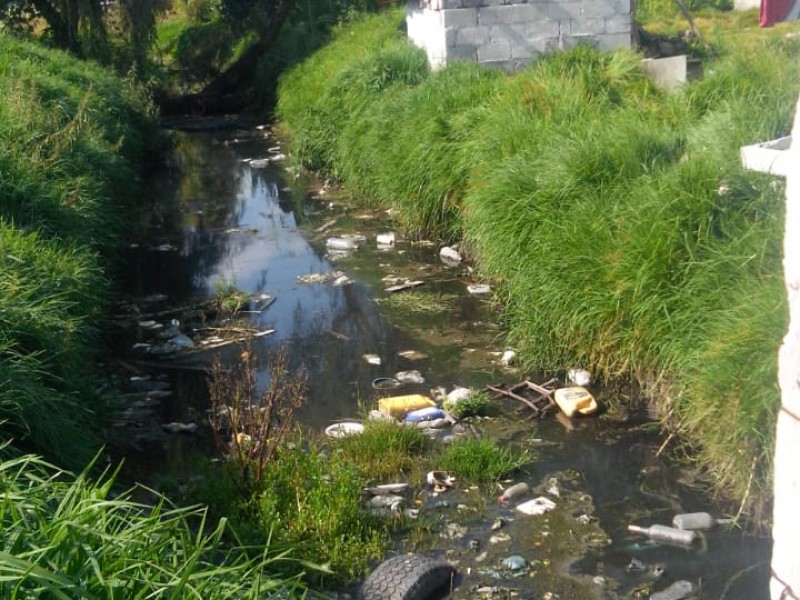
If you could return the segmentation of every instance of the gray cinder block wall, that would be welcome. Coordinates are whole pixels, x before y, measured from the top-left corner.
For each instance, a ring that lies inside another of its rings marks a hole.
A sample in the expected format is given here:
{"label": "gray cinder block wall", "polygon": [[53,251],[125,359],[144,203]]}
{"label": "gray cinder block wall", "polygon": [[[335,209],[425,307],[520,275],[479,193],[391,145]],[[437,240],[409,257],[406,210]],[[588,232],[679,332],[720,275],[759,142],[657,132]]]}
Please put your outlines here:
{"label": "gray cinder block wall", "polygon": [[514,71],[544,52],[569,48],[580,43],[589,44],[601,50],[607,50],[631,46],[632,25],[631,0],[410,0],[407,10],[407,29],[409,38],[418,46],[426,50],[431,68],[438,68],[454,60],[472,60]]}

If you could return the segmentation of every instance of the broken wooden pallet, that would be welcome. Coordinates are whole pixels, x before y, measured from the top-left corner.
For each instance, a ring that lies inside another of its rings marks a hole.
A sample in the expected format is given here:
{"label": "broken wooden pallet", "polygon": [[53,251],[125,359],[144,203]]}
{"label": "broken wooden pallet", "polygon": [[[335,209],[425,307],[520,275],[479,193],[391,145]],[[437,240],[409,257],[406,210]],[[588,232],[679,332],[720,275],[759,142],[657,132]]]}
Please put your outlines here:
{"label": "broken wooden pallet", "polygon": [[486,389],[494,394],[492,398],[494,400],[504,397],[508,397],[523,403],[533,411],[532,417],[541,418],[556,408],[555,404],[552,397],[558,383],[558,379],[553,378],[541,384],[537,384],[527,379],[520,382],[509,387],[505,387],[505,384],[491,385],[487,385]]}

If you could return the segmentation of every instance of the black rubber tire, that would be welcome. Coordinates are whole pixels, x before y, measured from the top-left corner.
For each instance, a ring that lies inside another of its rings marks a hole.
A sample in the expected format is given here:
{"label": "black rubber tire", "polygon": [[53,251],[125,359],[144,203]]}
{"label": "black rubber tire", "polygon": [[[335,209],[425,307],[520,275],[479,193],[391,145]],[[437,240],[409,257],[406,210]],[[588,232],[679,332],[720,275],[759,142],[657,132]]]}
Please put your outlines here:
{"label": "black rubber tire", "polygon": [[445,562],[421,555],[412,554],[393,557],[380,564],[364,582],[360,596],[361,600],[427,600],[434,593],[450,585],[454,572],[453,567]]}

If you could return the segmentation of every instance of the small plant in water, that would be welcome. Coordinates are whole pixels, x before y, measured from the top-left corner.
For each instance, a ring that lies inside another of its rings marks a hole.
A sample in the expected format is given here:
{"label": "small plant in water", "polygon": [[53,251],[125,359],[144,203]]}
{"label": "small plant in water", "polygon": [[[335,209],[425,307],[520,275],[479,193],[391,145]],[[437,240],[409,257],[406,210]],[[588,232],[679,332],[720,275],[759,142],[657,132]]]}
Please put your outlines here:
{"label": "small plant in water", "polygon": [[493,407],[488,395],[482,392],[472,393],[468,398],[461,399],[456,402],[445,401],[442,406],[458,420],[473,416],[484,416],[491,412]]}
{"label": "small plant in water", "polygon": [[510,474],[527,463],[531,457],[527,450],[515,449],[506,447],[500,448],[488,439],[459,438],[444,448],[438,462],[439,468],[450,472],[462,478],[472,481],[495,481]]}
{"label": "small plant in water", "polygon": [[268,385],[260,390],[256,379],[258,360],[250,348],[241,353],[239,363],[230,369],[224,369],[218,360],[213,364],[209,378],[209,387],[211,404],[210,423],[218,452],[239,470],[239,474],[244,481],[251,480],[256,483],[261,480],[266,466],[274,457],[280,445],[290,430],[295,412],[305,402],[306,376],[304,372],[293,374],[289,371],[285,351],[282,347],[267,365]]}
{"label": "small plant in water", "polygon": [[219,312],[223,314],[233,314],[237,313],[248,305],[248,299],[247,294],[237,288],[234,281],[222,278],[215,282],[215,304]]}

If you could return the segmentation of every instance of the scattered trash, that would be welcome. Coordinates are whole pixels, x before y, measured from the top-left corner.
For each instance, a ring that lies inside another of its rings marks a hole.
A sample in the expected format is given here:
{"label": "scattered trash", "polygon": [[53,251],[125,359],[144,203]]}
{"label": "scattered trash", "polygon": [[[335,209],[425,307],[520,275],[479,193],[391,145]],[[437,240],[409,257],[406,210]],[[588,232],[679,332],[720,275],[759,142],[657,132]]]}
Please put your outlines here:
{"label": "scattered trash", "polygon": [[406,350],[404,351],[398,352],[398,356],[407,360],[413,361],[422,360],[428,358],[427,354],[414,350]]}
{"label": "scattered trash", "polygon": [[476,539],[473,539],[469,541],[468,545],[469,549],[477,553],[480,549],[480,541]]}
{"label": "scattered trash", "polygon": [[363,357],[369,364],[379,366],[381,363],[381,357],[375,354],[364,354]]}
{"label": "scattered trash", "polygon": [[415,280],[410,280],[406,279],[401,283],[396,284],[388,287],[384,290],[388,293],[393,293],[410,289],[423,285],[425,281]]}
{"label": "scattered trash", "polygon": [[395,374],[396,380],[401,383],[408,384],[421,384],[425,382],[424,378],[418,370],[411,370],[407,371],[401,371]]}
{"label": "scattered trash", "polygon": [[650,595],[650,600],[682,600],[694,594],[695,592],[694,585],[690,582],[686,580],[678,580],[664,590],[654,593]]}
{"label": "scattered trash", "polygon": [[697,533],[693,530],[684,530],[656,524],[647,528],[634,525],[628,525],[628,530],[635,533],[639,533],[645,535],[651,539],[657,541],[661,541],[685,545],[691,545],[696,538]]}
{"label": "scattered trash", "polygon": [[171,422],[162,425],[162,429],[170,433],[193,433],[197,431],[198,427],[197,423],[188,423]]}
{"label": "scattered trash", "polygon": [[394,389],[400,386],[401,382],[397,379],[392,377],[378,377],[373,380],[371,385],[374,389],[379,390],[385,390]]}
{"label": "scattered trash", "polygon": [[506,521],[502,518],[496,518],[492,523],[491,527],[490,528],[491,531],[497,531],[501,529],[505,524]]}
{"label": "scattered trash", "polygon": [[384,233],[376,235],[376,242],[379,247],[390,247],[394,245],[396,240],[393,232],[388,233]]}
{"label": "scattered trash", "polygon": [[554,396],[555,402],[566,416],[571,418],[577,414],[584,415],[590,415],[596,412],[598,408],[597,402],[589,391],[582,387],[570,387],[557,389]]}
{"label": "scattered trash", "polygon": [[525,502],[516,506],[516,510],[530,516],[541,515],[546,513],[556,508],[555,502],[545,497],[539,497]]}
{"label": "scattered trash", "polygon": [[493,545],[510,542],[511,538],[510,535],[506,533],[500,533],[490,536],[489,543]]}
{"label": "scattered trash", "polygon": [[364,429],[364,425],[358,422],[346,421],[331,425],[325,428],[325,433],[328,437],[335,438],[342,438],[363,433]]}
{"label": "scattered trash", "polygon": [[582,369],[570,369],[567,374],[568,380],[578,386],[588,386],[591,382],[591,375],[588,370]]}
{"label": "scattered trash", "polygon": [[445,471],[434,470],[427,473],[426,480],[428,484],[433,488],[435,492],[441,492],[445,491],[453,486],[455,481],[455,478],[451,476]]}
{"label": "scattered trash", "polygon": [[412,411],[430,407],[436,407],[436,404],[429,397],[418,394],[407,395],[383,398],[379,400],[378,405],[379,411],[396,419],[404,418],[408,413]]}
{"label": "scattered trash", "polygon": [[467,291],[472,295],[485,295],[491,293],[491,287],[487,284],[467,284]]}
{"label": "scattered trash", "polygon": [[458,251],[453,248],[447,246],[443,246],[440,250],[439,254],[441,261],[445,264],[449,266],[455,266],[461,263],[463,259],[461,255]]}
{"label": "scattered trash", "polygon": [[411,411],[407,413],[404,419],[406,422],[415,423],[426,421],[430,421],[436,419],[440,419],[444,417],[444,412],[440,408],[433,406]]}
{"label": "scattered trash", "polygon": [[500,359],[500,365],[507,367],[511,365],[516,361],[517,355],[514,350],[507,350],[503,352],[503,353]]}
{"label": "scattered trash", "polygon": [[498,498],[499,502],[507,502],[512,499],[522,496],[528,493],[530,489],[527,483],[523,482],[519,482],[511,486],[504,490],[500,497]]}
{"label": "scattered trash", "polygon": [[675,515],[673,519],[673,525],[677,528],[683,530],[694,530],[709,529],[713,527],[717,524],[717,520],[713,516],[706,512],[695,512]]}
{"label": "scattered trash", "polygon": [[517,555],[513,555],[503,559],[501,564],[505,568],[511,570],[519,570],[524,569],[529,566],[528,562],[524,557]]}
{"label": "scattered trash", "polygon": [[407,508],[403,510],[403,516],[404,516],[409,519],[414,520],[418,519],[419,518],[420,510],[416,509]]}

